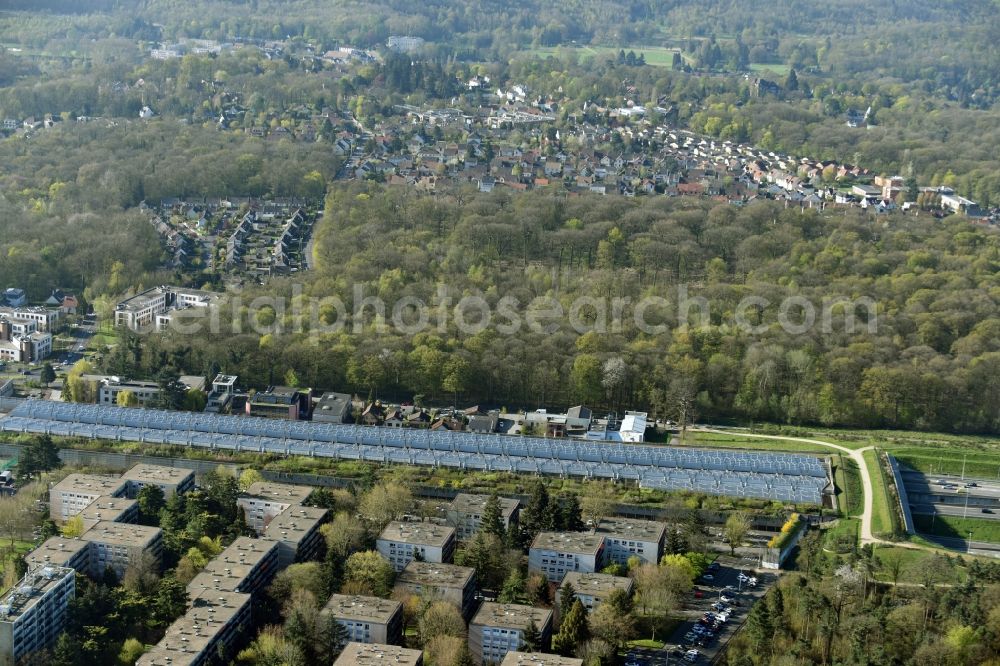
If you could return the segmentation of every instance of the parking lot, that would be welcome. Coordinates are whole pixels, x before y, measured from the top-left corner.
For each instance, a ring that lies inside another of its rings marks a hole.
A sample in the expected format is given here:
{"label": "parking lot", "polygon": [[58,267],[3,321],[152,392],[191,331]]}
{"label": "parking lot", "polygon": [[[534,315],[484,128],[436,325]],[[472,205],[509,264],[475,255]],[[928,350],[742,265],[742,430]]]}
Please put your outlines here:
{"label": "parking lot", "polygon": [[[685,653],[692,649],[697,650],[699,656],[694,663],[705,664],[712,662],[744,622],[753,604],[760,600],[778,577],[776,573],[755,570],[756,558],[749,560],[725,555],[718,558],[719,569],[712,574],[713,581],[696,581],[695,590],[700,590],[703,596],[699,598],[692,596],[684,606],[683,613],[688,619],[680,624],[669,638],[663,650],[635,649],[626,657],[626,663],[647,666],[677,665],[687,663],[683,658]],[[720,602],[722,596],[732,597],[733,601],[726,605],[730,607],[728,619],[708,641],[705,646],[698,645],[687,639],[706,612],[718,612],[711,606]],[[739,574],[744,571],[749,576],[756,577],[758,583],[756,587],[750,587],[739,580]]]}

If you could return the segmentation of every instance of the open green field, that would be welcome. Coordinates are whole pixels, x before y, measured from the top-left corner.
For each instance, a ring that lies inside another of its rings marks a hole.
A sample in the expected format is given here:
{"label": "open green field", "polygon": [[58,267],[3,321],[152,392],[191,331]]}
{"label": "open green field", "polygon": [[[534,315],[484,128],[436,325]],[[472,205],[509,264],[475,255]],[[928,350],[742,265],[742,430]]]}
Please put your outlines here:
{"label": "open green field", "polygon": [[726,448],[763,450],[777,452],[829,454],[832,450],[828,447],[801,442],[771,440],[742,436],[738,433],[726,434],[699,432],[689,432],[683,445],[704,448]]}
{"label": "open green field", "polygon": [[939,583],[956,584],[964,582],[967,578],[967,569],[955,560],[951,560],[951,565],[938,566],[944,562],[934,551],[900,547],[889,547],[879,546],[875,552],[875,556],[879,561],[880,565],[875,573],[875,579],[882,582],[892,582],[891,568],[894,561],[898,558],[900,562],[900,574],[897,582],[901,584],[917,585],[922,583],[925,578],[924,573],[928,565],[935,566],[935,578]]}
{"label": "open green field", "polygon": [[863,452],[863,456],[872,479],[873,490],[872,535],[886,535],[897,532],[895,525],[895,513],[890,505],[891,500],[887,490],[887,482],[884,471],[879,463],[877,451],[873,450]]}
{"label": "open green field", "polygon": [[770,73],[783,77],[788,75],[790,70],[790,66],[786,64],[774,64],[754,63],[750,65],[751,71],[761,74]]}
{"label": "open green field", "polygon": [[843,518],[838,520],[835,526],[822,531],[823,537],[823,546],[826,550],[838,553],[845,553],[849,552],[857,545],[860,526],[860,520],[852,518]]}
{"label": "open green field", "polygon": [[939,515],[935,516],[927,515],[914,515],[915,526],[918,532],[940,536],[964,539],[968,538],[971,531],[973,540],[994,543],[1000,543],[1000,521],[980,518]]}
{"label": "open green field", "polygon": [[543,48],[531,49],[528,53],[543,58],[551,56],[557,57],[571,53],[576,54],[578,58],[592,57],[601,59],[616,58],[620,50],[627,52],[634,51],[637,57],[641,54],[644,55],[646,64],[654,66],[670,67],[673,62],[673,54],[679,50],[670,48],[647,46],[630,46],[618,47],[596,46],[559,46]]}

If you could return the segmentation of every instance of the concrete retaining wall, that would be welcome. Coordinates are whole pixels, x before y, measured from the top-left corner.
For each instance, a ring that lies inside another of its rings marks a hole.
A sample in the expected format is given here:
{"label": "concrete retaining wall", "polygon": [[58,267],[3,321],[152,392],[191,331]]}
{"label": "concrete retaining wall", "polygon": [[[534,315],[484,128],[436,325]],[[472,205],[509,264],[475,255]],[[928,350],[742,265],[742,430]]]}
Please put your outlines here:
{"label": "concrete retaining wall", "polygon": [[893,475],[893,480],[895,485],[906,532],[909,534],[915,534],[915,528],[905,487],[900,470],[898,462],[892,455],[887,453],[886,455]]}

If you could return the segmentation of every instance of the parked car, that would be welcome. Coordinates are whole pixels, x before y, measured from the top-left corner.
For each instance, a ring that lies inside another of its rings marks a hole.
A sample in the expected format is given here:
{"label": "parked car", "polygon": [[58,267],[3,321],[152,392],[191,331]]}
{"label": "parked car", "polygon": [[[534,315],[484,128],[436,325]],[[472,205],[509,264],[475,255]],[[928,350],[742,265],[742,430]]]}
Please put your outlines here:
{"label": "parked car", "polygon": [[704,593],[703,591],[699,589],[695,589],[694,592],[694,598],[699,599],[703,598],[704,597]]}
{"label": "parked car", "polygon": [[696,650],[692,649],[685,653],[684,657],[685,661],[692,663],[696,662],[701,654]]}
{"label": "parked car", "polygon": [[720,596],[720,601],[728,604],[733,602],[733,597],[728,596],[724,594]]}
{"label": "parked car", "polygon": [[714,575],[713,575],[709,573],[705,573],[702,577],[702,580],[709,582],[714,581]]}

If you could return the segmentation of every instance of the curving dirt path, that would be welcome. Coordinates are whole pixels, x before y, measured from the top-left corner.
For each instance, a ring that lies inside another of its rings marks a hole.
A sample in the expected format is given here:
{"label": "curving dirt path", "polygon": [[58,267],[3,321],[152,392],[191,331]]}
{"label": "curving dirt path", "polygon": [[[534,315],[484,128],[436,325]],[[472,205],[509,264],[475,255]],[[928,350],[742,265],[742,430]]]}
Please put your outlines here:
{"label": "curving dirt path", "polygon": [[882,540],[874,538],[871,530],[873,507],[873,488],[871,476],[863,457],[863,453],[874,448],[870,446],[859,449],[853,449],[821,440],[797,437],[743,433],[731,430],[702,427],[697,427],[690,430],[696,431],[730,435],[737,435],[743,437],[805,443],[827,447],[849,455],[857,465],[861,474],[863,489],[863,511],[861,515],[861,532],[860,537],[862,545],[869,543],[883,543]]}

